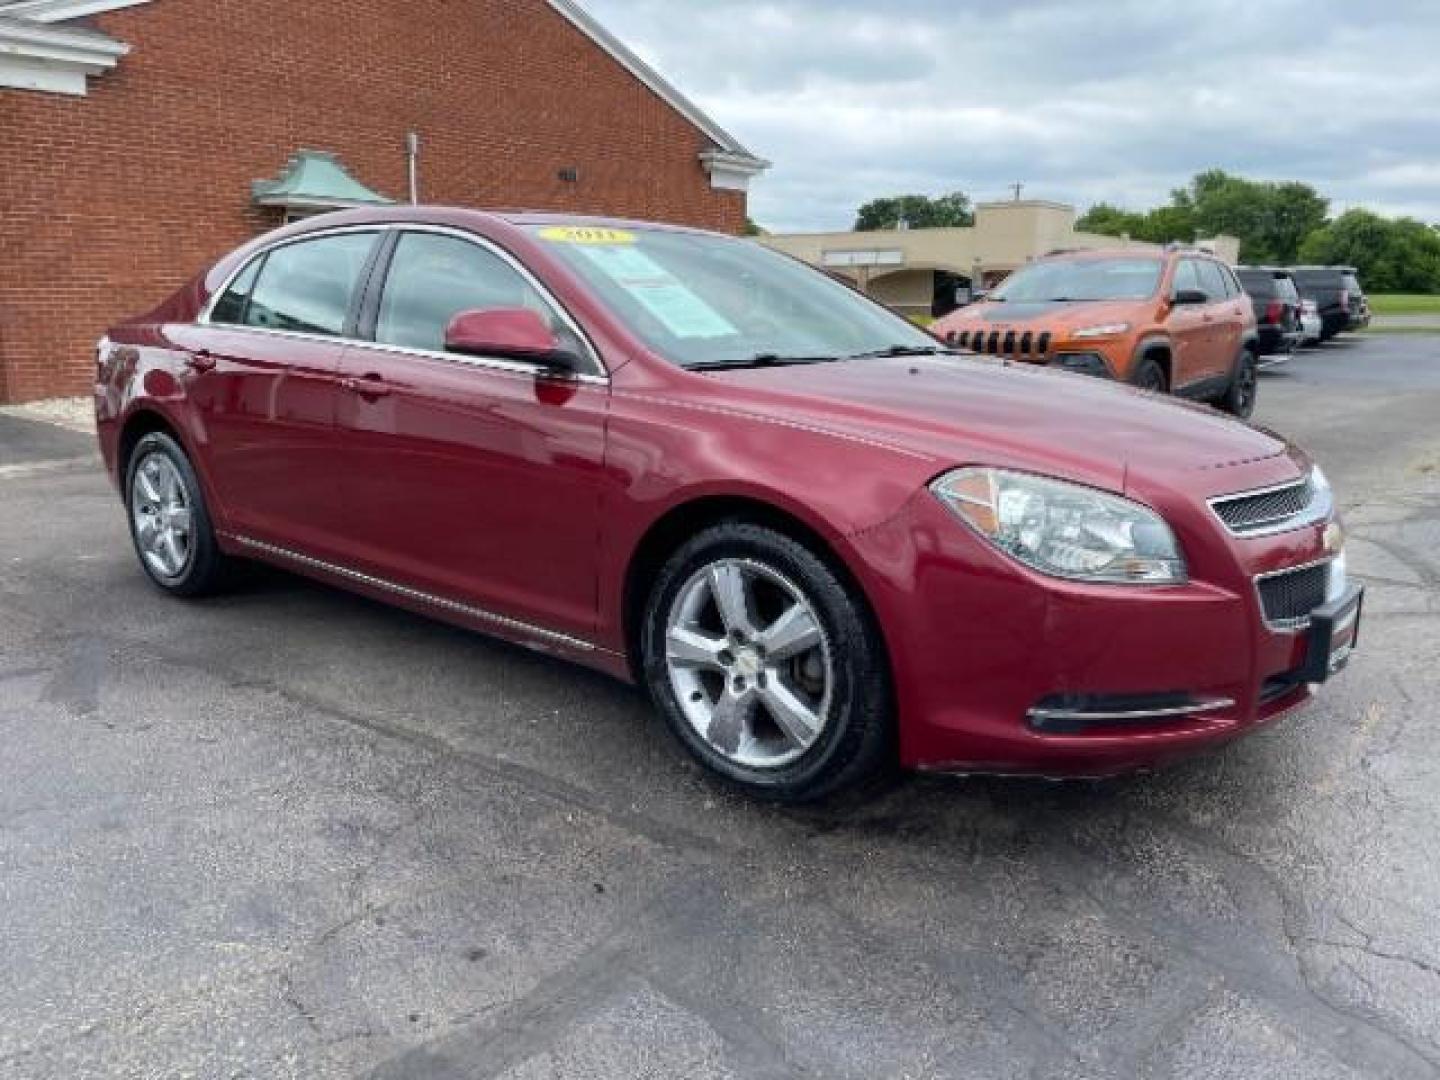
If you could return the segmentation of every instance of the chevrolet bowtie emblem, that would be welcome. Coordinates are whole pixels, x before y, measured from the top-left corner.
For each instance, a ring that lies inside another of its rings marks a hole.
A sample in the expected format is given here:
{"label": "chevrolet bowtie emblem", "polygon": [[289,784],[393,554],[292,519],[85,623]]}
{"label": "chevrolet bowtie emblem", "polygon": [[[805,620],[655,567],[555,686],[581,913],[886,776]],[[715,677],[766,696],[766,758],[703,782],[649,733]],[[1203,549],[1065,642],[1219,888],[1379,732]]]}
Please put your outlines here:
{"label": "chevrolet bowtie emblem", "polygon": [[1325,552],[1332,555],[1340,553],[1344,543],[1344,535],[1343,528],[1337,522],[1331,522],[1324,529],[1322,541]]}

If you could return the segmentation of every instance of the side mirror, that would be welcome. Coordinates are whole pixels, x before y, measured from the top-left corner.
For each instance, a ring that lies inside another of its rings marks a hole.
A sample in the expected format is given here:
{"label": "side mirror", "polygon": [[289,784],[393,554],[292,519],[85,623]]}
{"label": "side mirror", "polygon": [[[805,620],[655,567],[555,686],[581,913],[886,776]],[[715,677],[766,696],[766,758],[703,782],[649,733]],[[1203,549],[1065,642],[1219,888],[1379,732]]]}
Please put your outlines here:
{"label": "side mirror", "polygon": [[1193,305],[1204,305],[1210,303],[1210,297],[1205,291],[1194,289],[1180,289],[1175,292],[1171,302],[1176,306]]}
{"label": "side mirror", "polygon": [[503,308],[499,309],[462,311],[454,316],[446,327],[444,338],[445,351],[459,354],[517,360],[571,372],[579,370],[584,362],[574,353],[565,349],[542,317],[529,308]]}

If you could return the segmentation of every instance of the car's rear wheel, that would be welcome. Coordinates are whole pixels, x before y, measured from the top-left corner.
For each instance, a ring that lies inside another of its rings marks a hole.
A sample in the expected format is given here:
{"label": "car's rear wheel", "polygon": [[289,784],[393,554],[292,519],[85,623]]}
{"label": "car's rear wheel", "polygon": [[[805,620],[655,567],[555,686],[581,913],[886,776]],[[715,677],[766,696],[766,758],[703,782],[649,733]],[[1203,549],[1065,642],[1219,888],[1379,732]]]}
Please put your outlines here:
{"label": "car's rear wheel", "polygon": [[874,776],[888,760],[892,748],[893,714],[886,661],[863,601],[810,548],[779,532],[753,524],[732,521],[709,528],[681,547],[665,564],[649,597],[642,630],[642,663],[649,690],[674,734],[703,765],[733,784],[761,797],[794,802],[816,799]]}
{"label": "car's rear wheel", "polygon": [[141,438],[129,457],[126,473],[126,497],[131,536],[142,567],[154,583],[171,594],[188,597],[210,593],[220,584],[226,561],[218,547],[200,483],[186,453],[170,435],[157,431]]}
{"label": "car's rear wheel", "polygon": [[1156,360],[1152,357],[1143,357],[1138,363],[1132,383],[1138,388],[1158,393],[1165,393],[1169,389],[1164,371]]}
{"label": "car's rear wheel", "polygon": [[1241,353],[1228,388],[1217,404],[1223,410],[1241,419],[1248,419],[1253,413],[1258,394],[1257,362],[1254,353],[1248,347]]}

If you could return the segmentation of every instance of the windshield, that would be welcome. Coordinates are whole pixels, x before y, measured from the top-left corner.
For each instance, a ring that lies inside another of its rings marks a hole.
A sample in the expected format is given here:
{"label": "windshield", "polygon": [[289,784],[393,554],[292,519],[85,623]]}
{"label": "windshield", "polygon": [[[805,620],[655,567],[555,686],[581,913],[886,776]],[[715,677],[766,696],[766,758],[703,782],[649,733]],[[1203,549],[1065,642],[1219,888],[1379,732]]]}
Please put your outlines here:
{"label": "windshield", "polygon": [[632,331],[659,354],[686,368],[769,362],[833,359],[899,350],[923,351],[944,348],[905,319],[871,302],[825,274],[749,240],[707,234],[652,229],[533,225],[531,232],[596,291]]}
{"label": "windshield", "polygon": [[1158,289],[1162,268],[1161,260],[1154,258],[1098,258],[1094,259],[1066,259],[1033,263],[1015,272],[996,290],[990,294],[989,299],[1010,302],[1141,300],[1153,296]]}

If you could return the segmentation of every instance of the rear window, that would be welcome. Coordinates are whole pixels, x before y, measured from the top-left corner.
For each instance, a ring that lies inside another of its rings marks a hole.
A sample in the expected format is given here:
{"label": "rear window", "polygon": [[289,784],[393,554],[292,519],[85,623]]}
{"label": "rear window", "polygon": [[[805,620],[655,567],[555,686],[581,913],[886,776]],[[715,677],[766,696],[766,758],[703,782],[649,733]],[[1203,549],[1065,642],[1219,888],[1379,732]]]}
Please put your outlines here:
{"label": "rear window", "polygon": [[1323,268],[1314,269],[1299,269],[1292,271],[1295,280],[1301,287],[1314,288],[1341,287],[1341,275],[1336,271]]}
{"label": "rear window", "polygon": [[1278,282],[1274,275],[1268,272],[1242,269],[1238,271],[1239,278],[1246,292],[1253,296],[1270,296],[1276,294]]}
{"label": "rear window", "polygon": [[1277,293],[1281,298],[1292,300],[1298,299],[1298,292],[1294,280],[1288,276],[1284,276],[1273,279]]}
{"label": "rear window", "polygon": [[1344,287],[1353,293],[1361,293],[1361,287],[1357,276],[1351,273],[1347,273],[1342,276],[1342,283]]}

